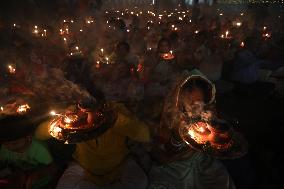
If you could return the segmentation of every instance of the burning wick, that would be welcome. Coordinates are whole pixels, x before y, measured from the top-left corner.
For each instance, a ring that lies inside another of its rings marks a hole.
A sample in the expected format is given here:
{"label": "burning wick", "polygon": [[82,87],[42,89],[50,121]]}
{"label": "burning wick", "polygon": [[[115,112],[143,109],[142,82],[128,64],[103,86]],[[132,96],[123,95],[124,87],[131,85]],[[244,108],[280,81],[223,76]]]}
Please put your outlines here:
{"label": "burning wick", "polygon": [[11,65],[8,65],[8,69],[10,74],[15,74],[16,73],[16,69]]}
{"label": "burning wick", "polygon": [[241,22],[237,22],[236,25],[237,26],[239,27],[243,24]]}
{"label": "burning wick", "polygon": [[97,61],[95,66],[98,70],[100,67],[100,61]]}
{"label": "burning wick", "polygon": [[64,122],[67,122],[65,123],[70,124],[72,121],[73,120],[68,117],[67,116],[64,120]]}
{"label": "burning wick", "polygon": [[37,35],[39,31],[38,32],[38,27],[36,26],[34,26],[34,30],[33,33],[35,33]]}
{"label": "burning wick", "polygon": [[267,34],[263,34],[263,37],[270,38],[272,36],[270,34],[266,33]]}
{"label": "burning wick", "polygon": [[51,110],[50,115],[55,116],[62,116],[62,115],[55,112],[56,111],[52,111]]}
{"label": "burning wick", "polygon": [[20,105],[17,109],[17,113],[21,113],[26,112],[29,108],[30,110],[30,106],[27,104],[23,105]]}
{"label": "burning wick", "polygon": [[225,36],[227,39],[228,37],[229,31],[226,31]]}

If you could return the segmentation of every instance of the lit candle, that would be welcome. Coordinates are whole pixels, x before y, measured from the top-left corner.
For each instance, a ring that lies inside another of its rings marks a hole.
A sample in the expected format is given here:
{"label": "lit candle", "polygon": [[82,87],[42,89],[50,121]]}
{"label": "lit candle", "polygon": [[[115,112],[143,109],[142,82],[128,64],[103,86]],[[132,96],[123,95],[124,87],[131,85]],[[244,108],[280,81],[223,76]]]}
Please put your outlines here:
{"label": "lit candle", "polygon": [[33,34],[34,32],[37,36],[38,35],[38,31],[39,33],[38,28],[37,26],[34,26],[34,29]]}
{"label": "lit candle", "polygon": [[30,106],[27,104],[23,105],[20,105],[17,109],[17,113],[23,113],[27,111],[29,108],[30,110]]}
{"label": "lit candle", "polygon": [[245,46],[244,42],[241,42],[240,47],[244,47]]}
{"label": "lit candle", "polygon": [[226,31],[225,36],[227,39],[228,37],[229,31]]}
{"label": "lit candle", "polygon": [[100,63],[101,62],[97,61],[95,66],[98,70],[100,67]]}
{"label": "lit candle", "polygon": [[16,69],[11,65],[8,65],[8,70],[10,74],[15,74],[16,73]]}

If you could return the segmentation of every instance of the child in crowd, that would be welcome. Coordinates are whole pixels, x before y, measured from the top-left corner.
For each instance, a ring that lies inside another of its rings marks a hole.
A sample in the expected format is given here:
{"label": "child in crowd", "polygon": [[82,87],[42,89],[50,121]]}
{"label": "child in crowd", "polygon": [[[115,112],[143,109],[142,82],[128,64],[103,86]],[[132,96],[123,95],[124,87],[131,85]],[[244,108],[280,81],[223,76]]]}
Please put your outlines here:
{"label": "child in crowd", "polygon": [[33,135],[35,124],[28,115],[15,114],[13,115],[6,115],[0,112],[0,182],[0,188],[15,189],[37,189],[51,187],[57,168],[53,163],[53,159],[46,146],[42,143],[34,138]]}

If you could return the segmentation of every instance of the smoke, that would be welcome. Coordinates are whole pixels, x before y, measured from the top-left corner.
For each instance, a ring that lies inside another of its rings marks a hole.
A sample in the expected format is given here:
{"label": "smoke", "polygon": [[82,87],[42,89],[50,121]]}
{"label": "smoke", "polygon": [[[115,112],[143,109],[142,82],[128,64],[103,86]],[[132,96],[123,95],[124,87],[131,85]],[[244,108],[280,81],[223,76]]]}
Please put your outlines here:
{"label": "smoke", "polygon": [[32,82],[30,83],[31,89],[36,97],[47,101],[52,103],[59,102],[76,102],[84,98],[91,98],[91,95],[84,89],[70,81],[65,78],[63,73],[60,69],[53,68],[48,71],[48,75],[47,76],[43,78],[39,78],[34,74],[31,79]]}
{"label": "smoke", "polygon": [[213,117],[213,113],[212,111],[207,109],[205,103],[200,101],[196,101],[192,103],[184,103],[183,106],[184,107],[183,114],[181,115],[185,116],[186,120],[197,119],[201,119],[205,121],[208,121],[212,119]]}

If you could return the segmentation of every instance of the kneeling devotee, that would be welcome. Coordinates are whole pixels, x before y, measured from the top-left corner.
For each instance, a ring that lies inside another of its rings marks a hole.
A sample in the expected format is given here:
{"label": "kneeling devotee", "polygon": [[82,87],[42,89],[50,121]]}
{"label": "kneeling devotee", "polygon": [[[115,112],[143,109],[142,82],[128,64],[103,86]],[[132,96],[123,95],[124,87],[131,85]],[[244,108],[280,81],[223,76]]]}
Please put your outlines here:
{"label": "kneeling devotee", "polygon": [[[90,101],[88,100],[80,103],[71,112],[76,112],[76,119],[80,120],[70,124],[70,120],[67,120],[59,118],[42,124],[37,132],[38,137],[45,137],[43,131],[46,131],[54,137],[67,143],[76,143],[76,149],[73,155],[74,161],[69,163],[68,167],[65,171],[58,183],[57,189],[69,189],[106,188],[125,189],[130,188],[143,189],[147,187],[147,178],[144,172],[132,158],[130,157],[126,142],[130,140],[141,142],[149,142],[150,138],[148,127],[128,111],[124,105],[117,103],[106,103],[103,97],[98,97]],[[71,116],[69,111],[65,116]],[[66,121],[68,123],[65,128]],[[73,130],[69,130],[71,126]]]}

